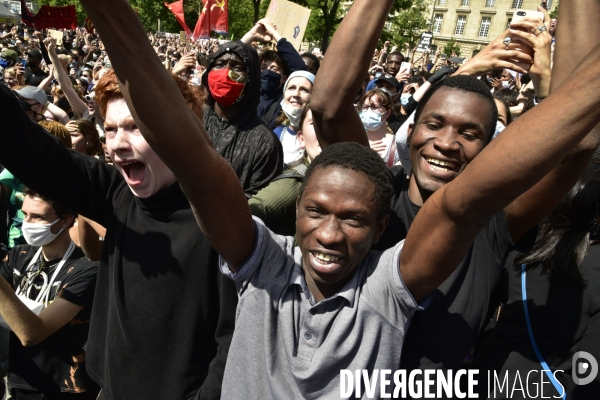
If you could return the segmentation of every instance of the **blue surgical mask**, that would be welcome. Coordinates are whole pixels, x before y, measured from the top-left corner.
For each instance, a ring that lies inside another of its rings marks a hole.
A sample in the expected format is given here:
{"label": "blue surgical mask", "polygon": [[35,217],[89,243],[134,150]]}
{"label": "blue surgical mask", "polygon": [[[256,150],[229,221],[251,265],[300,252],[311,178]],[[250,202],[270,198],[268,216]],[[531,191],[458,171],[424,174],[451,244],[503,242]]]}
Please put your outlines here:
{"label": "blue surgical mask", "polygon": [[277,89],[281,86],[281,75],[273,71],[269,70],[261,71],[261,89],[264,91],[269,91]]}
{"label": "blue surgical mask", "polygon": [[493,135],[492,139],[495,139],[506,127],[502,122],[498,121],[497,121],[494,134]]}
{"label": "blue surgical mask", "polygon": [[402,106],[407,106],[409,103],[409,99],[410,99],[412,95],[409,93],[402,93],[400,97],[400,102]]}
{"label": "blue surgical mask", "polygon": [[368,130],[375,130],[382,125],[382,118],[380,114],[370,108],[365,111],[361,111],[359,115],[365,129]]}

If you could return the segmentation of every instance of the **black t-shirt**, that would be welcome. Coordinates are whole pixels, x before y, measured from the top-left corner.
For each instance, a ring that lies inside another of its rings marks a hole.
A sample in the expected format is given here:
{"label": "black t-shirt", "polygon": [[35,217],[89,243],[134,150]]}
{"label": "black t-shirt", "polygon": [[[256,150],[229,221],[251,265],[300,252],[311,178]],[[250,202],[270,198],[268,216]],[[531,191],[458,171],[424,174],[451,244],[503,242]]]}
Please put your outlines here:
{"label": "black t-shirt", "polygon": [[91,377],[100,384],[107,399],[147,399],[178,400],[192,398],[199,392],[199,399],[219,399],[223,372],[234,328],[237,296],[233,282],[219,272],[217,254],[199,228],[190,205],[177,182],[144,200],[134,196],[118,169],[97,159],[66,148],[54,137],[26,117],[14,95],[9,90],[0,88],[0,140],[0,162],[25,184],[37,192],[106,227],[107,231],[101,257],[87,349],[87,370]]}
{"label": "black t-shirt", "polygon": [[35,86],[37,87],[47,76],[48,78],[48,74],[41,69],[40,69],[36,71],[32,71],[28,68],[26,68],[25,75],[25,83],[26,85]]}
{"label": "black t-shirt", "polygon": [[[98,268],[98,263],[90,261],[79,248],[76,248],[58,273],[50,290],[49,303],[56,298],[61,298],[83,308],[71,321],[40,343],[29,347],[24,347],[14,333],[9,333],[8,348],[3,348],[3,353],[8,353],[8,379],[12,388],[50,392],[81,392],[95,385],[86,372],[84,346],[87,341]],[[39,247],[23,245],[12,249],[5,260],[0,265],[0,275],[15,289],[22,284],[29,264]],[[28,295],[30,299],[35,299],[44,280],[44,274],[50,280],[61,259],[45,261],[41,255],[33,268],[41,268]],[[0,328],[4,336],[10,331]]]}
{"label": "black t-shirt", "polygon": [[[572,359],[575,352],[582,351],[589,353],[600,362],[600,245],[593,245],[580,266],[580,273],[587,283],[585,288],[570,279],[549,275],[539,265],[528,269],[526,278],[528,311],[534,337],[540,352],[552,371],[564,370],[556,373],[556,377],[566,390],[567,399],[580,399],[585,400],[597,398],[600,391],[600,373],[590,384],[578,386],[573,383]],[[507,261],[502,279],[500,300],[502,305],[499,314],[495,313],[490,323],[492,331],[480,347],[471,366],[480,370],[480,392],[487,395],[487,370],[496,371],[496,376],[507,377],[511,389],[518,371],[523,383],[531,395],[539,391],[541,366],[534,352],[527,329],[522,299],[521,280],[521,271],[512,264],[517,252],[513,252]],[[545,375],[543,394],[545,398],[556,397],[561,393],[556,391]],[[523,398],[523,392],[515,391],[512,398]],[[536,398],[542,398],[540,393]]]}
{"label": "black t-shirt", "polygon": [[[515,247],[512,242],[504,212],[498,212],[477,236],[468,253],[459,266],[435,291],[432,301],[426,310],[415,313],[405,337],[400,368],[409,370],[418,369],[461,369],[464,360],[485,322],[491,296],[499,281],[505,260],[511,250]],[[420,207],[412,203],[408,197],[409,178],[400,166],[390,168],[394,174],[393,184],[395,192],[392,201],[389,224],[379,244],[378,249],[390,247],[404,238]],[[533,245],[536,229],[531,229],[519,243],[519,248],[527,250]]]}

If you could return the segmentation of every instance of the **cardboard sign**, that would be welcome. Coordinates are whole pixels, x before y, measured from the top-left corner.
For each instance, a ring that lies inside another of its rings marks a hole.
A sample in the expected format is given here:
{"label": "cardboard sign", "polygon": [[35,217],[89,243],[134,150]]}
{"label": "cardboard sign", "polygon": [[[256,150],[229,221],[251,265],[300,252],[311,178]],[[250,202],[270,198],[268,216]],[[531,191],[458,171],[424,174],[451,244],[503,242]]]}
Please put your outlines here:
{"label": "cardboard sign", "polygon": [[271,0],[266,16],[273,21],[276,26],[277,32],[289,42],[297,49],[299,49],[303,39],[308,21],[310,16],[311,10],[286,0]]}
{"label": "cardboard sign", "polygon": [[63,39],[64,33],[61,31],[54,30],[49,28],[48,33],[53,39],[55,39],[57,47],[58,46],[62,46]]}
{"label": "cardboard sign", "polygon": [[430,48],[432,41],[433,33],[431,32],[423,32],[421,36],[421,38],[416,50],[417,52],[421,52],[422,53],[426,51]]}
{"label": "cardboard sign", "polygon": [[188,44],[188,41],[186,31],[180,31],[179,35],[179,39],[180,45],[182,45],[184,46]]}

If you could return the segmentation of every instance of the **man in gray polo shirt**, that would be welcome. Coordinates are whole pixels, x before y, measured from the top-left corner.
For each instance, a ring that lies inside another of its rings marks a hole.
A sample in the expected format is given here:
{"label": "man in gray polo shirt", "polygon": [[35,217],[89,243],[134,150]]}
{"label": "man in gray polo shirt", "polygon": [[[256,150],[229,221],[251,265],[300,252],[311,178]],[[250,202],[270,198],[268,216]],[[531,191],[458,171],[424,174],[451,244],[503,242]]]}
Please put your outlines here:
{"label": "man in gray polo shirt", "polygon": [[[417,215],[404,242],[382,253],[370,251],[389,223],[388,209],[392,190],[386,164],[368,146],[366,135],[360,139],[364,146],[355,143],[321,144],[325,149],[307,169],[304,185],[297,202],[297,249],[292,239],[276,236],[252,218],[246,197],[230,164],[216,151],[200,120],[188,108],[179,90],[155,54],[137,17],[125,0],[106,0],[101,3],[83,0],[84,7],[103,39],[122,86],[124,97],[143,136],[176,177],[193,208],[201,230],[222,258],[221,271],[235,279],[240,297],[235,329],[225,370],[222,399],[317,398],[340,398],[340,369],[362,370],[371,376],[375,369],[396,369],[405,332],[414,311],[427,302],[427,296],[455,270],[478,234],[492,217],[545,176],[600,120],[600,114],[588,112],[600,102],[600,91],[590,83],[600,72],[600,52],[592,52],[574,73],[546,99],[507,128],[452,180],[430,196]],[[468,137],[476,144],[495,126],[494,106],[478,94],[468,95],[468,105],[460,116],[467,119]],[[369,13],[381,1],[357,0],[342,25]],[[430,141],[429,130],[440,127],[428,116],[413,130],[413,140]],[[433,106],[465,104],[465,95],[457,97],[454,91],[441,89]],[[224,79],[216,83],[226,92],[236,83]],[[368,30],[382,20],[363,19],[363,27]],[[389,14],[393,1],[388,0],[382,18]],[[453,135],[452,126],[443,131]]]}

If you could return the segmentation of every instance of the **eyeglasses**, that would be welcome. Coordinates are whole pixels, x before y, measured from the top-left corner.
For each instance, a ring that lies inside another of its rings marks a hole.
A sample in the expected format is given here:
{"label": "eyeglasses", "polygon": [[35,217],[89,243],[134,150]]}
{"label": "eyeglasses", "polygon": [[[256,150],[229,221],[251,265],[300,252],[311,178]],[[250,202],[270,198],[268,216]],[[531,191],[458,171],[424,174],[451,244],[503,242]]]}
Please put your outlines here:
{"label": "eyeglasses", "polygon": [[88,102],[90,101],[94,101],[95,99],[95,95],[86,95],[85,98]]}
{"label": "eyeglasses", "polygon": [[367,105],[363,104],[362,106],[361,104],[361,111],[366,111],[369,109],[370,109],[381,114],[385,112],[385,110],[384,106],[380,105],[373,104]]}

